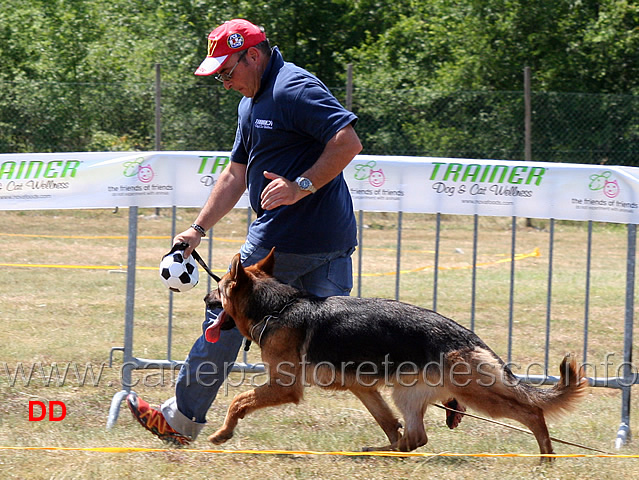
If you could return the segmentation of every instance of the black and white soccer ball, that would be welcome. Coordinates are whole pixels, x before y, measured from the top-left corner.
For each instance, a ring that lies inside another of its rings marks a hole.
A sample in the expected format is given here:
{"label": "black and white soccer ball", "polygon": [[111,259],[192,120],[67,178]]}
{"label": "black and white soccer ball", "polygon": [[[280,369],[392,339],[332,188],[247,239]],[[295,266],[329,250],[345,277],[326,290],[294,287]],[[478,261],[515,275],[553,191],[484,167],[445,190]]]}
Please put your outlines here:
{"label": "black and white soccer ball", "polygon": [[160,263],[160,276],[163,283],[171,290],[175,292],[185,292],[196,286],[199,280],[199,273],[197,265],[192,255],[185,259],[183,251],[174,251],[163,257]]}

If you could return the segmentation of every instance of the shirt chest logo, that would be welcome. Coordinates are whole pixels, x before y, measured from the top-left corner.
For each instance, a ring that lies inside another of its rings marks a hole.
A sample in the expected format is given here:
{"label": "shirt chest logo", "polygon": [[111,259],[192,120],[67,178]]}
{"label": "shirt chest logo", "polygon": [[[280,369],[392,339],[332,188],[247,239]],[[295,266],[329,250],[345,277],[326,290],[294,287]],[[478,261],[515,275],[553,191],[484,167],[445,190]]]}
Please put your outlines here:
{"label": "shirt chest logo", "polygon": [[273,129],[273,121],[271,120],[259,119],[255,119],[254,126],[255,128],[264,129]]}

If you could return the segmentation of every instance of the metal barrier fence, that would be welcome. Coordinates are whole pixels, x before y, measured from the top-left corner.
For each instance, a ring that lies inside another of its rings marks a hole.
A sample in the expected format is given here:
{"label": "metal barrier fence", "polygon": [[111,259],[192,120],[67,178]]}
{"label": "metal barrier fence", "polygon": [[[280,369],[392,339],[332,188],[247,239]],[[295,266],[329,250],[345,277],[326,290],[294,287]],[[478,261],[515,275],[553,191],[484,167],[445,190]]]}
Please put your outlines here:
{"label": "metal barrier fence", "polygon": [[[639,382],[639,375],[632,364],[634,312],[636,246],[636,225],[630,223],[627,228],[627,241],[625,247],[625,290],[622,295],[624,307],[623,351],[610,354],[621,354],[623,360],[617,370],[617,375],[609,376],[607,363],[605,376],[587,376],[590,386],[618,389],[622,392],[621,417],[616,439],[616,447],[620,448],[629,440],[631,387]],[[113,396],[106,428],[111,428],[117,420],[121,403],[130,391],[132,371],[140,369],[153,369],[176,368],[183,363],[171,359],[172,328],[172,295],[169,295],[168,344],[166,359],[146,359],[135,357],[133,350],[134,303],[137,237],[137,207],[131,207],[129,213],[129,230],[126,309],[125,319],[124,346],[111,349],[111,362],[115,351],[123,352],[122,389]],[[520,380],[537,385],[550,385],[558,382],[560,378],[549,374],[549,354],[551,347],[552,306],[555,269],[555,220],[548,219],[548,232],[545,316],[544,329],[544,357],[542,374],[515,374]],[[595,266],[593,262],[593,222],[586,222],[585,262],[583,304],[583,327],[574,329],[582,337],[583,365],[589,365],[590,355],[589,333],[593,325],[590,320],[591,288],[592,273]],[[513,339],[517,330],[515,314],[517,284],[515,264],[518,257],[516,250],[519,230],[516,216],[510,219],[510,257],[505,259],[510,265],[508,282],[507,363],[511,364],[513,357]],[[471,329],[475,331],[478,290],[477,274],[481,265],[478,261],[479,241],[479,216],[469,217],[472,224],[472,259],[470,267],[470,307],[469,320]],[[439,280],[442,230],[442,214],[435,214],[434,219],[432,282],[432,310],[438,310],[440,284]],[[394,298],[400,300],[402,269],[401,271],[404,213],[399,211],[394,221],[396,232],[394,284]],[[364,212],[358,212],[359,246],[356,256],[357,264],[355,294],[362,296],[363,273],[362,268],[364,264],[363,253],[367,249]],[[242,359],[233,365],[233,371],[263,372],[263,366],[248,363],[245,350]],[[208,235],[208,264],[212,263],[213,235]],[[172,237],[175,233],[176,210],[174,206],[173,210]],[[251,220],[250,209],[247,215],[247,227]]]}

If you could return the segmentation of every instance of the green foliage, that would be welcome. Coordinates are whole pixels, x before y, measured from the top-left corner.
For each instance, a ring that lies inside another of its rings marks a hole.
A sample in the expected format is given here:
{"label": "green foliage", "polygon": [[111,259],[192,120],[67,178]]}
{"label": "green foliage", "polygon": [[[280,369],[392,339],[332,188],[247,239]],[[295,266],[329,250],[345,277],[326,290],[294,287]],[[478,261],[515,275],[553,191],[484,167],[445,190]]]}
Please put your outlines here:
{"label": "green foliage", "polygon": [[[639,7],[633,2],[614,0],[592,1],[559,0],[551,2],[543,0],[469,0],[463,1],[431,0],[413,2],[411,14],[398,17],[397,21],[378,36],[369,38],[349,52],[350,58],[370,76],[370,80],[389,81],[387,70],[397,73],[391,81],[393,85],[418,84],[436,90],[521,90],[523,66],[531,67],[535,76],[535,90],[601,93],[635,93],[639,85],[639,48]],[[378,60],[370,64],[372,57]]]}
{"label": "green foliage", "polygon": [[[345,64],[354,63],[354,109],[361,119],[357,125],[367,153],[521,158],[523,130],[522,69],[532,67],[535,117],[533,124],[534,158],[555,161],[585,161],[633,164],[639,140],[639,129],[634,96],[639,90],[639,5],[627,0],[455,0],[401,0],[389,3],[378,0],[237,1],[171,0],[148,1],[139,0],[4,0],[0,12],[0,151],[50,151],[154,148],[155,64],[162,64],[162,136],[164,149],[229,149],[232,143],[238,96],[226,92],[209,79],[192,75],[206,53],[206,36],[215,26],[233,17],[247,18],[264,27],[273,44],[279,46],[286,58],[314,72],[339,95],[345,82]],[[612,96],[588,97],[594,93]]]}
{"label": "green foliage", "polygon": [[466,1],[433,0],[426,2],[413,2],[412,14],[400,16],[395,24],[376,37],[370,36],[360,45],[348,51],[344,57],[355,65],[356,111],[365,122],[369,118],[375,126],[365,133],[367,153],[378,153],[383,144],[391,153],[518,159],[523,158],[523,67],[532,68],[534,97],[533,158],[539,160],[627,164],[636,165],[635,151],[639,142],[635,98],[627,95],[589,96],[572,92],[634,94],[639,89],[638,7],[630,2],[609,0],[601,2],[492,0]]}

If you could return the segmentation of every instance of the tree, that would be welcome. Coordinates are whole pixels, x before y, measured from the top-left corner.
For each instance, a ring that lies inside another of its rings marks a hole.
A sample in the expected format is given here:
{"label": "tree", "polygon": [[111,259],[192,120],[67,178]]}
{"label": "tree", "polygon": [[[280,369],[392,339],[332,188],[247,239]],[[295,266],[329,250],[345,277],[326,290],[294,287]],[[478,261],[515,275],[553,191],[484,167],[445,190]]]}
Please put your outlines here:
{"label": "tree", "polygon": [[[362,120],[357,129],[365,134],[365,149],[380,148],[384,144],[392,146],[391,151],[401,147],[406,153],[436,155],[447,152],[451,155],[493,156],[501,154],[520,159],[523,155],[523,99],[506,92],[522,92],[522,68],[529,65],[534,73],[534,92],[634,93],[639,85],[639,70],[637,6],[618,0],[593,1],[495,0],[432,0],[427,2],[413,1],[411,15],[401,15],[395,24],[376,37],[372,37],[346,53],[345,58],[355,64],[356,106]],[[553,109],[537,112],[534,122],[535,143],[543,146],[544,160],[582,160],[584,148],[593,153],[592,161],[628,162],[627,152],[637,151],[639,126],[628,100],[619,111],[620,101],[600,98],[598,106],[580,107],[567,101],[572,111]],[[620,118],[615,123],[615,133],[601,127],[601,119]],[[565,136],[560,140],[556,137],[561,131]],[[582,126],[575,121],[579,114]]]}
{"label": "tree", "polygon": [[[196,77],[192,74],[206,54],[208,32],[225,20],[240,16],[263,26],[274,45],[279,45],[286,59],[311,70],[339,95],[348,62],[355,65],[355,107],[360,119],[358,127],[368,153],[388,153],[517,157],[522,150],[522,67],[531,66],[535,95],[545,92],[636,94],[639,87],[639,6],[627,0],[402,0],[303,0],[289,3],[282,0],[222,0],[212,3],[202,0],[5,0],[0,17],[0,151],[152,149],[154,133],[154,64],[162,63],[162,101],[164,149],[228,149],[234,135],[237,95],[224,92],[212,79]],[[571,99],[538,97],[533,138],[543,151],[564,159],[583,148],[614,161],[620,151],[636,151],[639,123],[628,98],[601,98],[598,105],[579,106]],[[556,134],[569,127],[578,133],[572,138],[559,140]],[[573,120],[577,114],[589,122],[582,130]]]}

